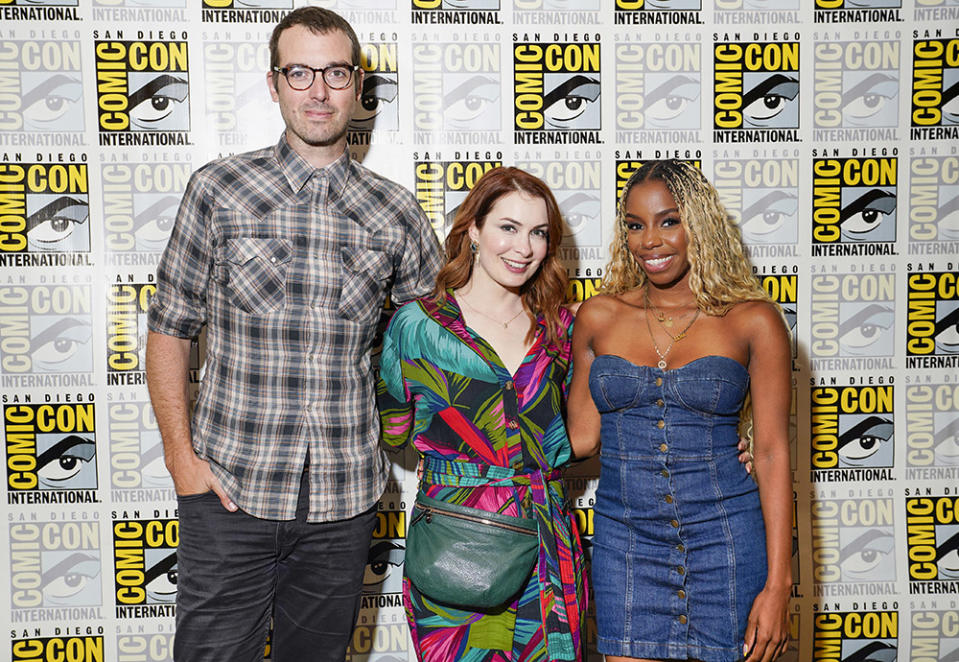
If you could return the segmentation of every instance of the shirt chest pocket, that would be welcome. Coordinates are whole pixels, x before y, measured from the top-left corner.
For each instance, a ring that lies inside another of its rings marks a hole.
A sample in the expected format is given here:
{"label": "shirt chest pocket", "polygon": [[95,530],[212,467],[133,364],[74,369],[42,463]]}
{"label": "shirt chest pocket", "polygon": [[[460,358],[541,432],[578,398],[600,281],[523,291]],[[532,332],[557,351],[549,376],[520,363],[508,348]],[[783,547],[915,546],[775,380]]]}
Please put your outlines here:
{"label": "shirt chest pocket", "polygon": [[236,306],[247,313],[263,315],[273,311],[285,303],[287,274],[292,256],[291,242],[285,239],[273,238],[240,237],[228,239],[217,251],[214,279],[224,288],[225,293]]}
{"label": "shirt chest pocket", "polygon": [[337,308],[338,316],[361,325],[371,324],[378,316],[383,304],[388,282],[393,272],[392,261],[388,253],[374,250],[341,247],[341,256],[343,271],[343,280]]}

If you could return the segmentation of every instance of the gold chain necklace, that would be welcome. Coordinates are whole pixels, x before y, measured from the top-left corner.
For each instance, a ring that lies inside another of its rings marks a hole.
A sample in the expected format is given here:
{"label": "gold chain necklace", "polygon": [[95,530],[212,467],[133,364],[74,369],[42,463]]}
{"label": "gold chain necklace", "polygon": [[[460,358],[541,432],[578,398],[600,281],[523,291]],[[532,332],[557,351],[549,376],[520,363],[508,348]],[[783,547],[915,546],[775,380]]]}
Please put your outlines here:
{"label": "gold chain necklace", "polygon": [[526,310],[523,308],[511,318],[505,322],[502,322],[486,314],[469,304],[464,298],[460,297],[457,300],[463,303],[471,310],[490,320],[502,325],[504,329],[508,329],[509,325],[523,313]]}
{"label": "gold chain necklace", "polygon": [[698,318],[700,311],[697,306],[695,314],[687,325],[677,336],[672,336],[667,330],[667,334],[671,340],[664,353],[660,350],[654,338],[651,325],[649,321],[650,316],[648,310],[651,304],[648,298],[648,290],[644,289],[644,296],[647,306],[646,325],[655,351],[660,358],[657,367],[661,370],[665,371],[667,366],[666,358],[675,343],[683,339],[693,324]]}

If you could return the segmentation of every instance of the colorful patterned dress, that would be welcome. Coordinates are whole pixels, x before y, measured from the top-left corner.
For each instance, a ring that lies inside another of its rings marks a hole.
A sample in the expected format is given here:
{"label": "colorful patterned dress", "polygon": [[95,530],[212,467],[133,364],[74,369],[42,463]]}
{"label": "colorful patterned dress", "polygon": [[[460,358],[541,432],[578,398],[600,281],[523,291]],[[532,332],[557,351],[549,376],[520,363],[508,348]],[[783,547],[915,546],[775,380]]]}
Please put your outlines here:
{"label": "colorful patterned dress", "polygon": [[[422,595],[404,576],[404,599],[412,637],[420,661],[522,662],[582,659],[582,639],[586,605],[584,557],[575,523],[569,512],[559,468],[573,457],[562,417],[570,352],[568,339],[559,346],[547,344],[544,323],[540,317],[534,343],[514,376],[509,373],[493,349],[467,327],[450,292],[440,306],[428,299],[411,302],[396,311],[384,338],[378,394],[384,441],[398,447],[411,440],[422,458],[421,491],[432,498],[494,512],[536,519],[539,531],[539,559],[526,586],[515,601],[499,611],[479,613],[439,604]],[[568,329],[573,317],[562,309],[562,324]]]}

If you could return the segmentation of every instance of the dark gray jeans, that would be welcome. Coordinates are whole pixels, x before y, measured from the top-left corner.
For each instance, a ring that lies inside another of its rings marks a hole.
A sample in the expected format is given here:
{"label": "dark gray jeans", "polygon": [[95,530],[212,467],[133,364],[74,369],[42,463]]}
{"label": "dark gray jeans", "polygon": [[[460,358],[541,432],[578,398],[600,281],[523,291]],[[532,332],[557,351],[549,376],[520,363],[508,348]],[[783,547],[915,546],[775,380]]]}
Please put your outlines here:
{"label": "dark gray jeans", "polygon": [[231,513],[224,509],[214,493],[178,497],[179,528],[177,609],[174,654],[175,662],[262,662],[271,619],[273,623],[271,653],[273,662],[343,661],[359,610],[363,575],[375,520],[375,507],[351,519],[325,523],[306,524],[307,492],[301,487],[295,521],[262,520],[241,512]]}

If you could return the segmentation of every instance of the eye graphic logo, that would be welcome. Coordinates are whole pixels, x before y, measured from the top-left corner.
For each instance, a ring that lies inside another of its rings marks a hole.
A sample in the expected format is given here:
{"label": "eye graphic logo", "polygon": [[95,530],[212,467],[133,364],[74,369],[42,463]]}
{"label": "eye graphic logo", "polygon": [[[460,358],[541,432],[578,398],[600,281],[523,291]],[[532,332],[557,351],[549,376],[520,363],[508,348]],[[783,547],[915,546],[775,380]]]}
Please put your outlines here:
{"label": "eye graphic logo", "polygon": [[90,343],[92,332],[90,285],[34,285],[30,286],[0,286],[0,324],[9,331],[0,342],[0,362],[6,385],[8,377],[30,373],[40,374],[87,373],[92,371],[92,349]]}
{"label": "eye graphic logo", "polygon": [[[834,500],[821,499],[812,503],[813,571],[814,581],[820,585],[840,583],[891,582],[896,579],[895,560],[895,544],[892,499],[856,499]],[[823,595],[830,595],[829,589],[825,589]]]}
{"label": "eye graphic logo", "polygon": [[564,246],[601,246],[605,240],[602,233],[601,200],[601,164],[598,160],[570,161],[521,161],[516,162],[517,167],[543,180],[550,188],[560,208],[566,228],[564,235]]}
{"label": "eye graphic logo", "polygon": [[906,345],[909,367],[920,367],[919,362],[913,361],[913,357],[945,356],[950,358],[959,355],[959,293],[957,293],[957,274],[953,271],[939,272],[911,273],[907,280],[907,298],[909,308],[907,326],[907,338]]}
{"label": "eye graphic logo", "polygon": [[755,159],[717,160],[714,164],[714,183],[721,196],[724,206],[739,226],[745,244],[751,249],[768,245],[786,245],[795,246],[798,241],[798,159]]}
{"label": "eye graphic logo", "polygon": [[[45,521],[47,522],[11,523],[8,529],[11,561],[10,573],[11,605],[12,609],[99,606],[103,603],[100,585],[101,561],[99,545],[99,524],[94,522]],[[46,620],[56,615],[40,611],[40,619]]]}
{"label": "eye graphic logo", "polygon": [[48,41],[4,39],[0,43],[0,66],[4,71],[5,87],[0,92],[0,131],[48,132],[69,133],[84,131],[82,72],[80,42],[75,40]]}
{"label": "eye graphic logo", "polygon": [[600,104],[601,83],[600,44],[562,43],[543,44],[533,43],[519,43],[514,46],[514,125],[518,142],[527,142],[522,132],[533,131],[598,131],[601,127]]}
{"label": "eye graphic logo", "polygon": [[895,315],[895,274],[819,274],[812,277],[812,297],[811,302],[812,332],[811,352],[814,358],[847,357],[877,357],[892,356],[894,347]]}
{"label": "eye graphic logo", "polygon": [[436,162],[424,161],[416,164],[414,170],[416,198],[438,235],[445,236],[451,226],[460,206],[475,183],[489,170],[502,166],[502,161],[468,161]]}
{"label": "eye graphic logo", "polygon": [[894,127],[898,126],[899,61],[900,50],[898,41],[867,41],[845,42],[827,41],[814,45],[815,69],[815,126],[823,128]]}
{"label": "eye graphic logo", "polygon": [[139,605],[169,605],[171,616],[177,588],[177,566],[176,549],[178,542],[178,521],[171,519],[149,520],[118,520],[113,523],[114,575],[115,601],[118,619],[136,614],[128,608]]}
{"label": "eye graphic logo", "polygon": [[0,252],[15,253],[90,252],[89,209],[89,189],[87,165],[83,163],[65,164],[12,164],[0,164],[0,184],[3,188],[2,199],[4,206],[4,227],[0,239]]}
{"label": "eye graphic logo", "polygon": [[873,611],[871,612],[837,612],[817,614],[814,619],[813,644],[817,653],[817,660],[844,662],[854,662],[858,660],[868,660],[876,662],[895,662],[898,657],[898,611]]}
{"label": "eye graphic logo", "polygon": [[119,402],[112,402],[108,408],[110,451],[111,485],[114,489],[130,490],[140,488],[151,490],[161,489],[172,490],[173,484],[164,462],[162,443],[155,417],[148,399],[143,398]]}
{"label": "eye graphic logo", "polygon": [[935,246],[934,242],[959,241],[959,159],[955,156],[941,156],[937,155],[913,156],[910,162],[911,175],[909,187],[910,197],[909,225],[910,252],[921,253],[926,246]]}
{"label": "eye graphic logo", "polygon": [[[498,104],[500,97],[500,46],[496,43],[437,43],[425,44],[421,43],[413,45],[413,124],[417,132],[434,132],[497,131],[501,128]],[[421,142],[429,142],[435,133],[428,133]],[[388,84],[383,93],[388,94]]]}
{"label": "eye graphic logo", "polygon": [[387,509],[376,512],[377,521],[374,530],[363,580],[363,592],[373,594],[402,593],[403,562],[405,558],[406,512],[402,510],[391,510]]}
{"label": "eye graphic logo", "polygon": [[930,467],[937,473],[936,468],[947,469],[942,477],[956,477],[955,469],[959,467],[959,393],[953,384],[939,383],[935,384],[909,385],[906,390],[907,467],[916,467],[921,469],[914,472],[907,471],[907,479],[924,478],[926,473],[921,468]]}
{"label": "eye graphic logo", "polygon": [[896,233],[897,182],[898,158],[877,158],[813,159],[813,223],[812,236],[814,244],[877,242],[894,242]]}
{"label": "eye graphic logo", "polygon": [[99,131],[104,132],[164,132],[189,130],[189,76],[187,42],[95,41],[96,76],[99,114]]}
{"label": "eye graphic logo", "polygon": [[4,406],[7,461],[7,484],[9,490],[40,490],[97,489],[96,461],[96,440],[93,404],[47,404],[39,405],[23,404]]}
{"label": "eye graphic logo", "polygon": [[[906,498],[906,524],[910,582],[959,581],[959,515],[959,497],[948,496]],[[916,587],[913,583],[910,588],[910,592],[917,593]]]}
{"label": "eye graphic logo", "polygon": [[799,42],[763,43],[737,43],[721,42],[714,47],[714,128],[718,130],[757,129],[794,129],[799,127]]}
{"label": "eye graphic logo", "polygon": [[700,129],[701,45],[696,43],[682,44],[618,44],[616,48],[616,120],[618,129],[627,130],[644,129],[657,130]]}
{"label": "eye graphic logo", "polygon": [[125,263],[126,253],[149,253],[157,258],[165,247],[171,233],[180,199],[192,170],[191,162],[163,163],[136,163],[130,160],[102,164],[100,175],[102,186],[104,241],[109,260],[115,264]]}
{"label": "eye graphic logo", "polygon": [[949,138],[953,139],[959,135],[959,87],[959,39],[938,40],[918,40],[913,43],[911,117],[911,137],[926,139]]}
{"label": "eye graphic logo", "polygon": [[893,386],[851,386],[847,387],[825,387],[812,389],[812,448],[811,465],[815,469],[870,467],[892,467],[894,455],[893,431]]}
{"label": "eye graphic logo", "polygon": [[355,111],[350,124],[351,131],[398,131],[399,119],[397,48],[397,43],[382,43],[380,44],[364,44],[362,48],[361,64],[365,72],[359,108]]}

